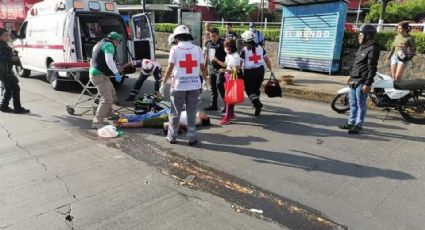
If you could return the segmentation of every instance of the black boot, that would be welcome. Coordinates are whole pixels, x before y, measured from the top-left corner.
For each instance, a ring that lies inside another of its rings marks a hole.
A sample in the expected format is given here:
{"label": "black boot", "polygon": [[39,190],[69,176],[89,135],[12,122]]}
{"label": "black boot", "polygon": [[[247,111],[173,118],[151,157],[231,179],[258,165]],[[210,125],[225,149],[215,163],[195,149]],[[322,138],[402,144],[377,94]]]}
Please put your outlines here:
{"label": "black boot", "polygon": [[337,126],[341,129],[349,130],[353,128],[353,125],[348,123],[345,124],[340,126]]}
{"label": "black boot", "polygon": [[0,107],[0,111],[6,113],[12,113],[13,111],[13,109],[8,106],[5,106],[1,105]]}
{"label": "black boot", "polygon": [[255,114],[254,115],[258,117],[261,113],[261,112],[263,105],[262,104],[260,105],[255,107]]}
{"label": "black boot", "polygon": [[16,114],[25,114],[30,113],[30,110],[26,109],[23,107],[19,107],[17,108],[16,108],[12,111]]}
{"label": "black boot", "polygon": [[253,100],[253,104],[255,109],[255,111],[254,115],[258,117],[261,113],[261,112],[263,105],[258,99],[254,99],[256,100]]}
{"label": "black boot", "polygon": [[348,132],[348,134],[358,134],[363,131],[363,128],[358,125],[356,125],[352,127]]}

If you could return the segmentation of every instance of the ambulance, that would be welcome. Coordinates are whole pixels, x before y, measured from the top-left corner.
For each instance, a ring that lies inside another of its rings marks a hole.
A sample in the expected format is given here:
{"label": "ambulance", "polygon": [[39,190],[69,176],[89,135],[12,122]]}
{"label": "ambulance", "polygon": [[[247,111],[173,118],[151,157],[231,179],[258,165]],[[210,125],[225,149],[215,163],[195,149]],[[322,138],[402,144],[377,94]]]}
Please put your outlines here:
{"label": "ambulance", "polygon": [[[58,90],[63,88],[68,76],[65,71],[58,74],[47,74],[47,70],[53,62],[67,62],[90,61],[93,48],[97,42],[104,38],[112,31],[122,34],[125,39],[117,48],[115,59],[117,66],[123,65],[132,59],[155,59],[154,35],[148,14],[139,14],[132,17],[127,26],[119,13],[115,2],[87,0],[46,0],[36,4],[29,10],[28,15],[21,27],[17,38],[13,44],[21,59],[21,66],[15,66],[15,73],[21,77],[29,77],[32,71],[45,73],[48,81],[54,89]],[[88,73],[82,75],[87,77]]]}

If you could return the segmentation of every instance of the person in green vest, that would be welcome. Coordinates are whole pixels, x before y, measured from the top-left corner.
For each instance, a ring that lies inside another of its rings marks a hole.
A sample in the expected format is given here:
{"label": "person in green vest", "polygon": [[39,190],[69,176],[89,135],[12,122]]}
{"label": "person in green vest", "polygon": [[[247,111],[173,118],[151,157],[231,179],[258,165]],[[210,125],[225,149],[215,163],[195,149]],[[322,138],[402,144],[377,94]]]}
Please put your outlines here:
{"label": "person in green vest", "polygon": [[116,66],[114,59],[116,49],[124,37],[116,32],[112,32],[107,35],[107,38],[100,40],[94,47],[92,53],[92,58],[90,62],[90,69],[89,71],[90,79],[96,87],[101,97],[100,102],[93,120],[92,128],[98,129],[108,124],[104,122],[104,119],[113,115],[112,106],[116,97],[116,92],[112,83],[109,78],[115,75],[115,81],[120,82],[122,81],[122,77]]}

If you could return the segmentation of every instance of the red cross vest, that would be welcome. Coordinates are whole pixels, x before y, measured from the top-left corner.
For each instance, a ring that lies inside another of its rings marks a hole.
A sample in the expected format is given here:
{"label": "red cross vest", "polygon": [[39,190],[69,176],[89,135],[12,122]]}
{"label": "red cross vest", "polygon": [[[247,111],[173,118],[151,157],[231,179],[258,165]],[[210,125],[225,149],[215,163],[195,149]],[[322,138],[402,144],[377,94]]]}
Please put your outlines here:
{"label": "red cross vest", "polygon": [[174,68],[172,74],[172,88],[177,91],[187,91],[200,89],[201,87],[200,72],[201,74],[200,65],[204,63],[202,56],[202,51],[200,47],[193,44],[189,42],[180,42],[179,44],[172,47],[170,51],[170,55],[169,62],[174,64]]}
{"label": "red cross vest", "polygon": [[264,65],[264,58],[265,54],[264,50],[261,46],[257,46],[256,49],[256,53],[253,53],[253,51],[248,49],[245,46],[243,50],[244,55],[242,55],[242,56],[244,63],[244,69],[252,69],[260,67]]}

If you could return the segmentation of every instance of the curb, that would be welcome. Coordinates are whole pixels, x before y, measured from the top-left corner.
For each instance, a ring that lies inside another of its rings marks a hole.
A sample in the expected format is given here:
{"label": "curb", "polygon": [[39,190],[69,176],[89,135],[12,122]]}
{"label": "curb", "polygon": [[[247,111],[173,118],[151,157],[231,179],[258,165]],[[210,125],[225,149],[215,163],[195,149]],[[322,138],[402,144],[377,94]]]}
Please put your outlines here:
{"label": "curb", "polygon": [[329,93],[312,90],[311,89],[294,86],[288,85],[283,85],[281,86],[283,93],[283,95],[301,99],[305,99],[309,100],[322,102],[329,103],[331,102],[333,98],[336,94]]}

